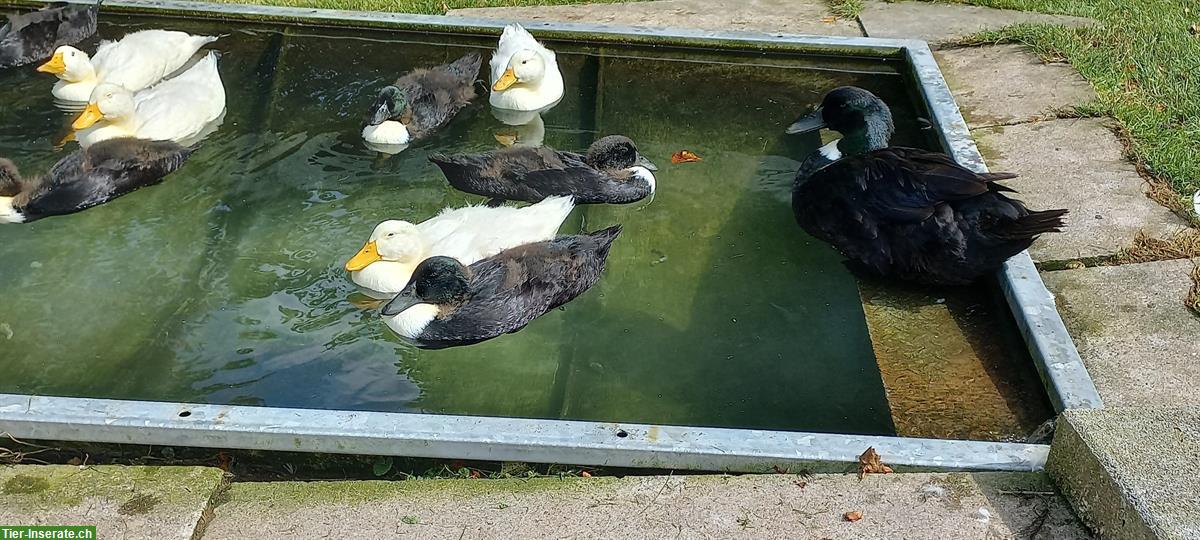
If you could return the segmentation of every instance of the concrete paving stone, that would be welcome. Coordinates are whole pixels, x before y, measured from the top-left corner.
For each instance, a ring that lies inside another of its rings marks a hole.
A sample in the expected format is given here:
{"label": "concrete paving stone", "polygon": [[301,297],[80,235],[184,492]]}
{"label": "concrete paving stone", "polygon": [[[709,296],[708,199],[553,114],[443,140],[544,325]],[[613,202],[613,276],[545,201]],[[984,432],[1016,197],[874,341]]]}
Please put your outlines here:
{"label": "concrete paving stone", "polygon": [[107,539],[149,540],[192,539],[213,495],[224,486],[223,470],[204,467],[91,466],[47,465],[0,466],[0,525],[96,525],[98,538]]}
{"label": "concrete paving stone", "polygon": [[973,128],[1010,124],[1053,118],[1056,113],[1094,100],[1096,95],[1091,85],[1078,74],[1073,67],[1065,63],[1044,63],[1038,56],[1022,45],[1001,45],[996,46],[944,49],[934,53],[937,61],[969,126]]}
{"label": "concrete paving stone", "polygon": [[1044,235],[1031,247],[1030,254],[1036,262],[1062,261],[1111,255],[1130,245],[1139,229],[1158,237],[1166,237],[1185,226],[1184,221],[1145,196],[1146,184],[1134,167],[1123,155],[1122,146],[1104,119],[1064,119],[972,130],[973,135],[991,171],[1017,173],[1021,177],[1003,182],[1019,192],[1018,197],[1033,209],[1068,208],[1067,226],[1064,232]]}
{"label": "concrete paving stone", "polygon": [[934,44],[943,43],[984,30],[989,30],[1020,23],[1045,23],[1076,26],[1082,26],[1095,23],[1091,19],[1060,15],[1053,15],[1011,10],[1004,10],[958,4],[949,4],[926,2],[892,2],[868,1],[859,17],[862,27],[870,37],[920,39]]}
{"label": "concrete paving stone", "polygon": [[1046,272],[1042,276],[1048,287],[1055,295],[1060,313],[1106,406],[1156,406],[1179,405],[1194,402],[1197,383],[1200,379],[1200,349],[1195,348],[1200,332],[1200,319],[1182,303],[1192,284],[1190,276],[1194,264],[1187,260],[1170,261]]}
{"label": "concrete paving stone", "polygon": [[855,20],[834,19],[825,2],[816,0],[660,0],[631,3],[495,8],[471,8],[450,10],[447,15],[481,18],[501,19],[524,22],[565,22],[609,25],[700,29],[723,31],[740,31],[847,36],[863,36],[862,31]]}
{"label": "concrete paving stone", "polygon": [[[871,475],[861,482],[852,474],[839,475],[661,476],[654,477],[481,480],[412,480],[396,482],[235,483],[207,529],[204,540],[276,537],[282,533],[295,538],[447,538],[451,539],[512,538],[836,538],[881,539],[911,538],[998,539],[1002,538],[1087,539],[1088,534],[1043,473],[954,473]],[[847,522],[845,512],[862,512],[862,520]]]}
{"label": "concrete paving stone", "polygon": [[1109,407],[1104,409],[1067,411],[1060,418],[1047,469],[1081,515],[1102,537],[1126,540],[1156,539],[1173,540],[1192,540],[1200,538],[1200,485],[1196,481],[1195,447],[1200,446],[1200,407],[1190,405],[1181,407]]}

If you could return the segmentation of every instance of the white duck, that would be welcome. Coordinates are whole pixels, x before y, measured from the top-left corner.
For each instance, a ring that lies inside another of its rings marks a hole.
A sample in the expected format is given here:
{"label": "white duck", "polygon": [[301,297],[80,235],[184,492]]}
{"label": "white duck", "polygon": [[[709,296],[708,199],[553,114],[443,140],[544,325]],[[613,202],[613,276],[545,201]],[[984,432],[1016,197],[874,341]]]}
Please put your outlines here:
{"label": "white duck", "polygon": [[111,83],[98,85],[92,100],[72,125],[76,132],[76,137],[82,146],[87,147],[97,142],[117,137],[132,137],[151,140],[167,140],[187,145],[191,143],[222,117],[225,107],[225,92],[217,67],[217,54],[211,53],[182,74],[135,95],[122,87]]}
{"label": "white duck", "polygon": [[520,208],[503,206],[499,207],[475,206],[444,210],[436,216],[419,224],[396,220],[384,221],[376,227],[365,246],[344,265],[355,283],[368,290],[368,294],[388,300],[405,287],[418,264],[431,256],[450,256],[467,265],[519,245],[553,239],[562,223],[574,207],[572,197],[550,197],[536,204]]}
{"label": "white duck", "polygon": [[194,36],[180,31],[146,30],[128,34],[116,42],[108,41],[101,43],[93,57],[71,46],[58,47],[50,61],[38,67],[38,71],[54,74],[60,79],[54,86],[52,94],[61,100],[77,102],[88,102],[96,86],[103,83],[117,84],[134,93],[157,83],[183,66],[201,47],[218,39],[210,36]]}
{"label": "white duck", "polygon": [[520,25],[513,24],[505,27],[490,62],[492,89],[489,101],[492,106],[503,109],[522,111],[540,110],[556,104],[564,95],[564,82],[556,61],[556,54],[542,45]]}

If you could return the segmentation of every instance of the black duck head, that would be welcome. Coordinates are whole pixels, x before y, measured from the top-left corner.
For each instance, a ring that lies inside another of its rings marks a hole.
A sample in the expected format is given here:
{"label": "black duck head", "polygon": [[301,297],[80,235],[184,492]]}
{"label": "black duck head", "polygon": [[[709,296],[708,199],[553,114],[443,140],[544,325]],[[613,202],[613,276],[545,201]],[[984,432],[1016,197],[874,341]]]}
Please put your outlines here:
{"label": "black duck head", "polygon": [[381,309],[383,316],[395,316],[416,305],[424,303],[439,305],[460,303],[467,299],[470,285],[468,269],[453,257],[437,256],[426,259],[418,265],[405,288]]}
{"label": "black duck head", "polygon": [[403,92],[398,88],[394,86],[387,86],[381,90],[378,97],[367,116],[365,122],[365,126],[372,126],[379,125],[386,121],[399,117],[405,110],[408,106],[407,99]]}
{"label": "black duck head", "polygon": [[854,154],[886,147],[895,130],[891,110],[882,100],[869,91],[851,86],[843,86],[835,89],[826,94],[821,105],[808,114],[797,119],[786,131],[790,134],[803,133],[823,128],[829,128],[842,134],[845,140],[837,146],[843,153]]}
{"label": "black duck head", "polygon": [[616,135],[610,135],[597,140],[589,147],[586,158],[588,164],[598,169],[626,169],[636,166],[640,166],[654,172],[658,168],[651,162],[639,153],[633,141],[624,136]]}

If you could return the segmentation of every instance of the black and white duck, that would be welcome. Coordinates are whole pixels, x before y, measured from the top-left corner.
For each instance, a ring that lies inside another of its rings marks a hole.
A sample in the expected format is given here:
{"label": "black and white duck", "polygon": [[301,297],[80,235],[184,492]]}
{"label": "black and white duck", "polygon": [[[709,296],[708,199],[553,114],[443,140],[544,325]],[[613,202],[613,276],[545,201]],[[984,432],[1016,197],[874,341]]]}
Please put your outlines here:
{"label": "black and white duck", "polygon": [[611,203],[616,204],[632,203],[653,194],[656,188],[655,165],[639,153],[633,141],[624,136],[612,135],[596,140],[584,155],[541,147],[511,147],[492,152],[449,156],[436,154],[428,158],[440,168],[452,186],[462,191],[501,200],[537,202],[551,196],[573,196],[577,204]]}
{"label": "black and white duck", "polygon": [[426,259],[417,267],[405,288],[381,310],[389,328],[423,348],[443,348],[477,343],[508,333],[516,332],[550,310],[565,304],[585,292],[599,280],[612,244],[621,232],[620,225],[587,234],[562,236],[552,240],[527,244],[506,250],[467,266],[452,257],[437,256]]}
{"label": "black and white duck", "polygon": [[127,138],[117,138],[103,141],[75,152],[58,161],[44,177],[23,179],[13,161],[0,158],[0,223],[26,223],[50,216],[70,214],[101,204],[143,187],[159,183],[165,176],[179,168],[191,153],[190,149],[168,141],[151,141]]}
{"label": "black and white duck", "polygon": [[965,285],[997,271],[1006,260],[1028,248],[1038,235],[1061,231],[1066,210],[1031,211],[1004,193],[1014,191],[996,182],[1017,177],[1010,173],[978,173],[962,166],[945,154],[912,148],[888,146],[895,129],[889,107],[875,95],[857,87],[840,87],[826,94],[821,106],[789,127],[788,133],[800,133],[828,127],[844,137],[819,149],[802,164],[793,188],[792,205],[798,224],[811,235],[833,245],[855,264],[876,274],[935,285]]}
{"label": "black and white duck", "polygon": [[427,69],[418,69],[402,76],[392,85],[383,88],[367,116],[362,133],[364,140],[374,148],[396,154],[412,141],[428,136],[444,126],[476,97],[475,84],[481,65],[481,55],[476,52],[472,52],[451,63]]}
{"label": "black and white duck", "polygon": [[20,66],[40,61],[50,57],[58,47],[77,44],[95,33],[100,1],[92,6],[73,5],[63,2],[57,2],[37,11],[9,16],[6,24],[0,28],[0,68]]}

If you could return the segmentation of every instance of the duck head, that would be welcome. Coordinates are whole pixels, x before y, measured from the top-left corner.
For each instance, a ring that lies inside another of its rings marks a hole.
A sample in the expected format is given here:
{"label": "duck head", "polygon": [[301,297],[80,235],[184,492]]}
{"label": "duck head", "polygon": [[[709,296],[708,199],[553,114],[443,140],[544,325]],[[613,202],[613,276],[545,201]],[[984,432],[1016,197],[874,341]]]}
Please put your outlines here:
{"label": "duck head", "polygon": [[91,99],[85,109],[72,124],[72,129],[79,130],[88,128],[102,120],[112,123],[120,123],[132,119],[135,109],[132,93],[118,85],[109,83],[105,83],[97,86],[93,91]]}
{"label": "duck head", "polygon": [[377,99],[365,119],[362,135],[367,142],[378,145],[390,145],[394,146],[405,145],[410,141],[410,135],[405,122],[411,122],[411,111],[406,94],[395,86],[387,86],[381,90]]}
{"label": "duck head", "polygon": [[543,79],[547,68],[546,61],[541,53],[533,49],[523,49],[513,54],[509,61],[506,69],[498,80],[493,83],[492,90],[496,92],[503,92],[516,85],[535,85]]}
{"label": "duck head", "polygon": [[344,265],[348,272],[359,272],[378,261],[396,262],[414,266],[424,258],[427,247],[417,227],[411,223],[399,220],[388,220],[377,225],[365,246]]}
{"label": "duck head", "polygon": [[835,145],[842,154],[859,154],[887,147],[894,132],[894,123],[889,107],[879,98],[867,90],[851,86],[843,86],[835,89],[826,94],[821,105],[810,113],[801,117],[786,129],[788,134],[804,133],[823,128],[829,128],[842,134],[844,138]]}
{"label": "duck head", "polygon": [[53,74],[60,79],[69,82],[77,82],[94,79],[95,71],[88,55],[82,51],[70,46],[62,46],[57,48],[51,59],[36,69],[40,72]]}
{"label": "duck head", "polygon": [[381,309],[382,316],[395,316],[418,304],[449,305],[460,304],[468,300],[470,287],[470,270],[453,257],[437,256],[424,260],[417,267],[405,288]]}
{"label": "duck head", "polygon": [[639,153],[633,141],[624,136],[616,135],[610,135],[597,140],[589,148],[585,159],[588,164],[600,170],[618,170],[625,171],[649,183],[653,194],[656,182],[652,171],[658,170],[655,165]]}
{"label": "duck head", "polygon": [[387,86],[381,90],[378,97],[367,116],[365,122],[365,126],[375,126],[389,120],[398,119],[408,108],[407,96],[401,90],[395,86]]}

